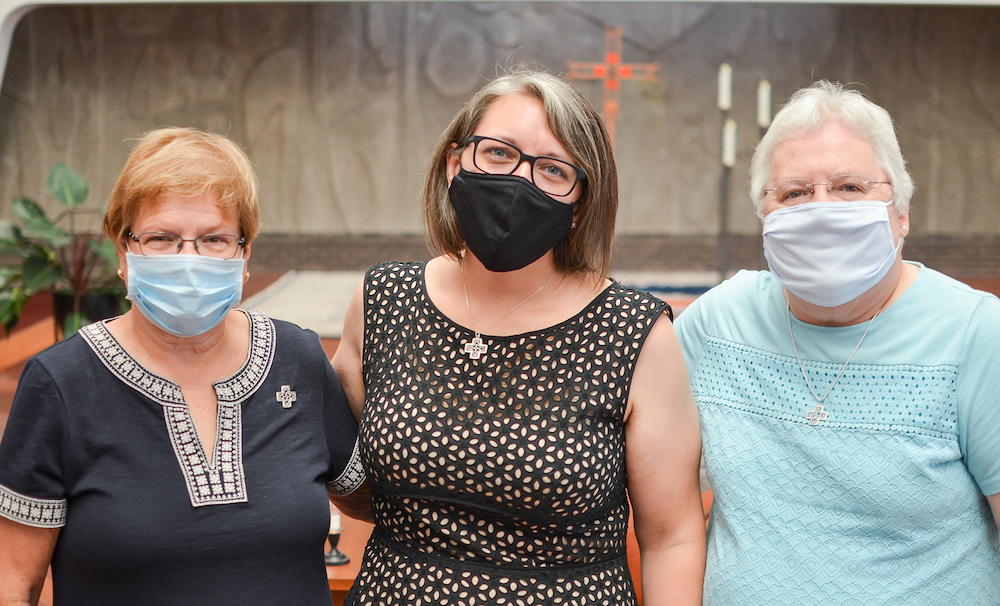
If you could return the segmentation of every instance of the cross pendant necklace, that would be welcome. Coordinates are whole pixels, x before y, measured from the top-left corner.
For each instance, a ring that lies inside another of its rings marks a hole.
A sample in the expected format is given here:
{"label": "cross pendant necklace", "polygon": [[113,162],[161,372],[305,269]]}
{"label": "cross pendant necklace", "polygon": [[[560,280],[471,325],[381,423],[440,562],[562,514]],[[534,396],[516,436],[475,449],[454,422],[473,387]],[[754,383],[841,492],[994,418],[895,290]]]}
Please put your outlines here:
{"label": "cross pendant necklace", "polygon": [[825,421],[829,415],[824,409],[824,402],[830,394],[845,371],[851,360],[863,342],[875,319],[882,310],[878,310],[869,322],[859,342],[850,355],[839,373],[824,396],[821,398],[817,396],[807,376],[796,346],[790,318],[790,307],[786,299],[786,315],[788,323],[789,332],[794,351],[803,377],[810,392],[818,403],[815,407],[806,413],[805,417],[811,426],[818,426],[821,421]]}
{"label": "cross pendant necklace", "polygon": [[[483,340],[479,331],[474,330],[475,335],[471,341],[465,342],[462,351],[468,354],[471,359],[477,360],[488,351],[488,346]],[[556,271],[555,269],[547,280],[535,291],[483,330],[488,331],[545,288],[555,275]],[[468,295],[464,269],[464,261],[460,260],[462,272],[463,290],[465,297],[468,312],[471,324],[475,324]]]}

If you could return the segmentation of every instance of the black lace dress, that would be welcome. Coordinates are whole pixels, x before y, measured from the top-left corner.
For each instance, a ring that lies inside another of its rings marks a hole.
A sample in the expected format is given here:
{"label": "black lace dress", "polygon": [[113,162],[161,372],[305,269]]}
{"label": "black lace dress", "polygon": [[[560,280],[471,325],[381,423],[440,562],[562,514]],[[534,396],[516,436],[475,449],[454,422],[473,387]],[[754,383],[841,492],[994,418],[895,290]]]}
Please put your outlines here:
{"label": "black lace dress", "polygon": [[509,337],[483,336],[488,351],[476,360],[463,347],[475,335],[442,315],[426,295],[423,264],[392,263],[372,267],[365,279],[363,373],[367,394],[360,430],[361,453],[374,499],[375,529],[366,550],[361,571],[345,604],[407,605],[630,605],[636,601],[626,555],[628,515],[623,418],[632,374],[642,343],[656,319],[670,308],[646,293],[611,284],[575,317],[547,329]]}

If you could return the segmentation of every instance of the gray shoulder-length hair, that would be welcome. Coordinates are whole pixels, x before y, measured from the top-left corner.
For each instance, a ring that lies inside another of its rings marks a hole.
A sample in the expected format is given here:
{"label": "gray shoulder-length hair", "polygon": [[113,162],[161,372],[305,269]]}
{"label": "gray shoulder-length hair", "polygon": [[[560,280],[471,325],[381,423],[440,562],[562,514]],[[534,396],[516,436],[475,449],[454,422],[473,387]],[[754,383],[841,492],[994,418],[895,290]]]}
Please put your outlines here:
{"label": "gray shoulder-length hair", "polygon": [[618,178],[610,140],[602,120],[583,95],[561,78],[529,66],[520,65],[488,83],[472,97],[444,131],[429,162],[422,191],[424,223],[431,248],[437,254],[458,256],[466,246],[448,196],[447,161],[450,154],[461,153],[462,147],[475,130],[492,103],[499,97],[518,93],[543,102],[550,130],[571,155],[574,163],[585,171],[586,177],[583,193],[576,203],[576,228],[554,247],[554,263],[559,270],[570,272],[592,272],[602,279],[608,275],[618,204]]}
{"label": "gray shoulder-length hair", "polygon": [[871,145],[880,167],[885,171],[894,191],[894,206],[898,213],[906,212],[914,190],[913,181],[906,169],[892,121],[888,112],[868,99],[859,92],[845,88],[842,84],[821,80],[809,87],[798,90],[776,114],[770,127],[755,149],[750,168],[750,195],[759,217],[763,218],[765,190],[770,183],[773,153],[782,142],[810,135],[830,122],[839,122]]}

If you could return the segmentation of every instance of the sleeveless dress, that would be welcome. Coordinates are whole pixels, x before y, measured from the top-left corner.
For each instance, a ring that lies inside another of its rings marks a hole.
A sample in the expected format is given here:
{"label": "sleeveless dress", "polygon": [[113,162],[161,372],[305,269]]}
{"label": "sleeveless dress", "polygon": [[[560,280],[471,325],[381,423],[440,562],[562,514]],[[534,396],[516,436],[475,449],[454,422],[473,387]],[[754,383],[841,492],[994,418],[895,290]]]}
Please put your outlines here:
{"label": "sleeveless dress", "polygon": [[367,397],[359,430],[360,451],[372,492],[375,528],[365,552],[361,571],[344,604],[406,605],[631,605],[636,599],[625,553],[629,510],[626,492],[624,417],[632,373],[642,344],[653,324],[670,307],[649,294],[612,283],[576,316],[550,328],[508,337],[483,336],[488,351],[477,358],[463,349],[475,334],[445,317],[427,297],[423,264],[389,263],[370,268],[365,280],[363,374]]}

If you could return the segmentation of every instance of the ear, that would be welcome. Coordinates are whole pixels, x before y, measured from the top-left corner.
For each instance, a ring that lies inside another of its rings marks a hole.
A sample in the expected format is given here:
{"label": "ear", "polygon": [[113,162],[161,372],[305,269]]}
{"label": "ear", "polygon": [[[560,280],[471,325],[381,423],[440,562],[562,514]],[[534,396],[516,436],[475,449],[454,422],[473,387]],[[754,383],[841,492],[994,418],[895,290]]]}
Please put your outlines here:
{"label": "ear", "polygon": [[124,244],[120,243],[116,247],[116,253],[119,260],[119,266],[117,272],[127,286],[128,271],[126,255],[130,250],[128,247],[128,236],[125,236],[126,239]]}
{"label": "ear", "polygon": [[898,215],[898,217],[900,228],[900,235],[903,237],[909,236],[910,232],[909,216],[908,209],[902,213]]}
{"label": "ear", "polygon": [[446,159],[446,174],[449,187],[453,179],[458,173],[461,167],[461,153],[455,153],[455,149],[458,147],[458,143],[452,142],[449,147]]}
{"label": "ear", "polygon": [[244,253],[242,257],[246,264],[251,256],[251,248],[252,242],[247,242],[244,246]]}
{"label": "ear", "polygon": [[119,267],[117,271],[118,276],[119,276],[127,286],[128,283],[128,273],[127,263],[124,254],[120,254],[119,257]]}

